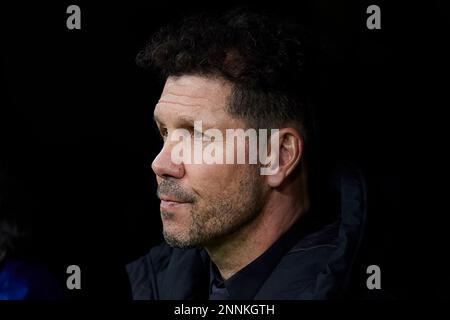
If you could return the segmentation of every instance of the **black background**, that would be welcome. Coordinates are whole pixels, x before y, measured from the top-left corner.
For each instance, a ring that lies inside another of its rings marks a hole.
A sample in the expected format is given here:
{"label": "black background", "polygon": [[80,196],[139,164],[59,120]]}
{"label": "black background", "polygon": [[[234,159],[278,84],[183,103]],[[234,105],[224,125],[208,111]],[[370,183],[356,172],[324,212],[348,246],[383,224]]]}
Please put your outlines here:
{"label": "black background", "polygon": [[[82,290],[67,292],[71,299],[125,297],[129,295],[123,265],[144,254],[153,245],[162,240],[155,180],[150,165],[161,146],[152,121],[153,107],[159,97],[161,85],[134,64],[134,58],[153,31],[168,22],[200,10],[223,10],[238,2],[204,3],[196,2],[96,3],[78,1],[51,4],[35,3],[1,4],[2,80],[0,114],[0,164],[23,185],[22,201],[30,207],[33,235],[28,254],[46,265],[64,285],[67,265],[78,264],[82,271]],[[362,263],[357,266],[361,295],[365,294],[365,269],[370,263],[381,266],[383,289],[393,297],[449,297],[446,228],[446,192],[441,183],[445,181],[441,152],[446,150],[445,138],[448,79],[446,71],[449,13],[441,1],[429,1],[424,4],[319,0],[253,5],[259,10],[276,11],[296,19],[310,29],[320,45],[320,52],[317,56],[314,96],[320,123],[323,155],[329,159],[351,159],[362,167],[367,177],[369,189],[369,225]],[[366,7],[374,3],[381,7],[381,30],[368,30]],[[66,9],[72,3],[81,7],[81,30],[68,30]]]}

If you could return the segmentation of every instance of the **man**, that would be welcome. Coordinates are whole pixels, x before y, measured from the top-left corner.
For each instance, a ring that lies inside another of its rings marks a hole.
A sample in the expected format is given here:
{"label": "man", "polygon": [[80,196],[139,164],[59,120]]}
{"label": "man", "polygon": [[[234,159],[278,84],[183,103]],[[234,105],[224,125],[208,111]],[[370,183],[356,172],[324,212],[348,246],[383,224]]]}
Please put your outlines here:
{"label": "man", "polygon": [[[311,160],[312,126],[307,93],[307,59],[302,30],[294,24],[282,23],[266,16],[237,10],[220,16],[202,15],[188,18],[176,25],[162,29],[138,56],[138,64],[158,68],[165,80],[164,88],[154,111],[154,118],[164,141],[162,149],[151,165],[156,175],[165,243],[152,249],[148,254],[127,266],[134,299],[321,299],[336,296],[345,290],[352,262],[360,237],[364,211],[364,191],[358,174],[340,175],[338,181],[342,215],[338,221],[319,229],[311,221],[317,220],[319,213],[313,207]],[[231,150],[233,154],[243,152],[247,160],[256,155],[249,138],[243,145],[227,139],[226,130],[266,129],[273,133],[269,136],[259,135],[257,139],[267,142],[267,149],[258,144],[257,153],[271,156],[256,162],[189,161],[195,157],[187,147],[199,142],[203,153],[212,144],[219,147],[213,155]],[[181,132],[193,136],[179,154],[180,140],[174,139]],[[208,129],[217,130],[213,139],[204,139],[203,132]],[[262,174],[262,168],[269,168],[268,173]],[[183,159],[175,159],[182,152]],[[200,134],[197,123],[202,125]]]}

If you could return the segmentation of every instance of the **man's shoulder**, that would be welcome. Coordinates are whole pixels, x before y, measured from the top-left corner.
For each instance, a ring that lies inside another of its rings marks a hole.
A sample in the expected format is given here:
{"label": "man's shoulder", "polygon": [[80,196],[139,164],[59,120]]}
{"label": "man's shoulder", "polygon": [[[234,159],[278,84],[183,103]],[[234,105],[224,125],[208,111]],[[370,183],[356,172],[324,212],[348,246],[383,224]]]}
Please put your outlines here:
{"label": "man's shoulder", "polygon": [[188,259],[191,257],[197,257],[201,249],[197,248],[189,248],[185,249],[177,248],[172,247],[165,242],[163,242],[151,248],[148,253],[133,261],[126,265],[128,274],[132,274],[137,272],[139,273],[143,271],[150,271],[154,273],[162,272],[168,268],[171,263],[171,259],[175,261]]}
{"label": "man's shoulder", "polygon": [[127,265],[126,267],[132,290],[133,295],[133,299],[159,299],[166,295],[167,292],[162,292],[161,289],[164,291],[171,286],[170,282],[177,278],[180,279],[185,272],[187,279],[189,273],[203,263],[204,255],[199,248],[180,249],[169,246],[166,242],[162,243],[152,248],[148,253]]}
{"label": "man's shoulder", "polygon": [[[255,299],[320,299],[324,294],[321,289],[317,293],[316,286],[319,275],[326,270],[331,258],[338,248],[338,224],[331,224],[319,230],[303,237],[282,257],[258,293]],[[328,280],[326,285],[332,285]]]}
{"label": "man's shoulder", "polygon": [[336,221],[327,225],[322,228],[299,239],[295,246],[288,252],[291,254],[322,248],[333,248],[337,247],[338,243],[339,229],[339,221]]}
{"label": "man's shoulder", "polygon": [[160,269],[163,269],[168,263],[173,252],[173,248],[163,242],[151,248],[148,253],[129,263],[126,267],[129,274],[142,273],[140,272],[149,271],[156,272]]}

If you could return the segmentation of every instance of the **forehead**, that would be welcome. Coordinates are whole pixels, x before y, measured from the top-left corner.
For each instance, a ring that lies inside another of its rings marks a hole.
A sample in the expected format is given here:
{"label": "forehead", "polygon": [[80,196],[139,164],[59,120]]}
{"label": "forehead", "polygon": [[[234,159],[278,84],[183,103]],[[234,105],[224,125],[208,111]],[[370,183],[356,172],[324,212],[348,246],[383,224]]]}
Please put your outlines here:
{"label": "forehead", "polygon": [[211,78],[193,75],[186,75],[178,77],[169,77],[166,82],[160,98],[155,108],[155,116],[162,115],[169,113],[175,113],[181,115],[199,116],[209,114],[214,114],[217,116],[221,114],[225,114],[225,109],[231,90],[231,84],[221,79]]}

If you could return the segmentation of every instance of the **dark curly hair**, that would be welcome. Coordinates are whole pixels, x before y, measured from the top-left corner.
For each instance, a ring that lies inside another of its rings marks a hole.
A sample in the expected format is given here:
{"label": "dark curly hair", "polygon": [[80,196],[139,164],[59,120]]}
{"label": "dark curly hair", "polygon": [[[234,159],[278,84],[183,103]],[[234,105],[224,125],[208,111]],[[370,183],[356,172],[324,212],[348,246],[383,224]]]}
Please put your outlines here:
{"label": "dark curly hair", "polygon": [[279,128],[287,124],[297,126],[306,142],[311,130],[311,113],[308,101],[307,78],[308,70],[306,62],[307,58],[306,34],[302,27],[294,23],[283,21],[279,18],[252,12],[246,9],[238,8],[223,14],[200,14],[186,18],[181,21],[162,28],[154,35],[144,49],[137,56],[136,60],[139,66],[157,69],[164,79],[170,76],[193,74],[211,77],[219,77],[229,81],[234,86],[227,109],[230,114],[245,121],[248,126],[255,128]]}

